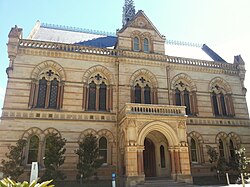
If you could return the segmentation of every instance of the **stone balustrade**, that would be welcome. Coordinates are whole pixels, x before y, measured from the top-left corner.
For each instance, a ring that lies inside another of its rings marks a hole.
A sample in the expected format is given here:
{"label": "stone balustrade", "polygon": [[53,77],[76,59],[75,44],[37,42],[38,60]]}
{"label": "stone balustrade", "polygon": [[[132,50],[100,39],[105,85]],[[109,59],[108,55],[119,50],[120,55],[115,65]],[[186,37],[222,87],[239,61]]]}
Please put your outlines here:
{"label": "stone balustrade", "polygon": [[151,53],[133,52],[135,51],[120,50],[103,48],[99,48],[83,46],[74,44],[69,44],[52,42],[40,41],[21,39],[19,45],[19,47],[24,48],[32,48],[45,49],[62,51],[71,52],[86,53],[103,55],[110,56],[117,56],[133,58],[152,60],[162,62],[166,62],[174,64],[180,64],[191,65],[195,66],[206,67],[222,69],[230,70],[234,71],[238,71],[237,65],[233,64],[225,63],[210,61],[195,59],[180,57],[175,57],[164,55]]}
{"label": "stone balustrade", "polygon": [[171,116],[184,116],[185,114],[185,106],[180,106],[162,105],[144,104],[130,103],[126,103],[122,110],[120,111],[119,116],[120,121],[125,115],[130,114],[141,114],[152,115]]}

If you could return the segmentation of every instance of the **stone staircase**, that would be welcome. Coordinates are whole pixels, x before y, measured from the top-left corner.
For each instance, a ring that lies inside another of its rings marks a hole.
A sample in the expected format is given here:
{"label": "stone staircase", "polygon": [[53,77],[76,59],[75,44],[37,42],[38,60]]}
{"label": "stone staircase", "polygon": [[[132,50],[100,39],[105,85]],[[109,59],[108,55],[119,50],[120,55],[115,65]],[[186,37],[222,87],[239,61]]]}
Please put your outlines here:
{"label": "stone staircase", "polygon": [[194,185],[184,183],[180,183],[175,181],[171,179],[166,179],[156,178],[154,179],[146,180],[144,184],[140,184],[136,186],[139,187],[191,187]]}

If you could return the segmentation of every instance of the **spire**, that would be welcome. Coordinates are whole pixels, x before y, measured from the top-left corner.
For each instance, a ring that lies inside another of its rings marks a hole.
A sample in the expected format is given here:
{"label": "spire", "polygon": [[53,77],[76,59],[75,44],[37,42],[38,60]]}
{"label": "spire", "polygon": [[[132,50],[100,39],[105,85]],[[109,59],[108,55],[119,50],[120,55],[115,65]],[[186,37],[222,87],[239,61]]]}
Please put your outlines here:
{"label": "spire", "polygon": [[133,0],[125,0],[125,4],[123,8],[123,18],[122,23],[123,21],[123,26],[127,24],[135,15],[135,9]]}

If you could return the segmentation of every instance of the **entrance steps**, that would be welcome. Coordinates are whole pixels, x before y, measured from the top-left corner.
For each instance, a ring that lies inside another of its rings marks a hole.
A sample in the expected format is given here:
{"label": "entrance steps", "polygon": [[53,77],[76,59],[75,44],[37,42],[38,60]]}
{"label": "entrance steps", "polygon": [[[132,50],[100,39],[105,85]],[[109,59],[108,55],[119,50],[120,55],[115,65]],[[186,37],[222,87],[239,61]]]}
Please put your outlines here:
{"label": "entrance steps", "polygon": [[137,187],[190,187],[194,186],[190,184],[177,182],[171,179],[161,178],[149,178],[151,179],[146,179],[145,183],[143,184],[138,184]]}

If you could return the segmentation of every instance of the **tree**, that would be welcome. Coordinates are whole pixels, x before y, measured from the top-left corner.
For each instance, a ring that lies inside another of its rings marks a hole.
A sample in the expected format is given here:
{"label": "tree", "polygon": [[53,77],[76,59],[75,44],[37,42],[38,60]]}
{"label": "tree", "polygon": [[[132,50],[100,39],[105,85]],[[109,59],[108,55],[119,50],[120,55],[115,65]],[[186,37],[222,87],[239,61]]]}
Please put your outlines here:
{"label": "tree", "polygon": [[51,135],[50,135],[46,138],[45,153],[44,162],[45,170],[44,174],[41,179],[44,180],[48,180],[53,179],[55,182],[57,179],[61,179],[62,180],[66,178],[64,174],[59,170],[60,166],[64,163],[65,158],[64,154],[66,150],[66,148],[64,148],[66,143],[66,139],[62,138],[56,133],[55,133]]}
{"label": "tree", "polygon": [[94,135],[90,134],[86,135],[80,143],[79,141],[79,149],[76,150],[76,153],[79,157],[79,161],[77,165],[78,173],[78,178],[83,179],[81,178],[87,179],[91,176],[93,175],[97,168],[98,168],[102,165],[102,161],[99,157],[99,151],[97,143],[97,139]]}
{"label": "tree", "polygon": [[3,159],[1,163],[2,163],[3,167],[2,170],[4,174],[10,177],[15,180],[17,180],[20,175],[24,172],[24,166],[22,165],[25,158],[23,154],[24,153],[24,149],[27,143],[27,141],[22,139],[19,139],[16,144],[16,146],[8,146],[9,151],[10,152],[5,154],[8,159],[8,160]]}

